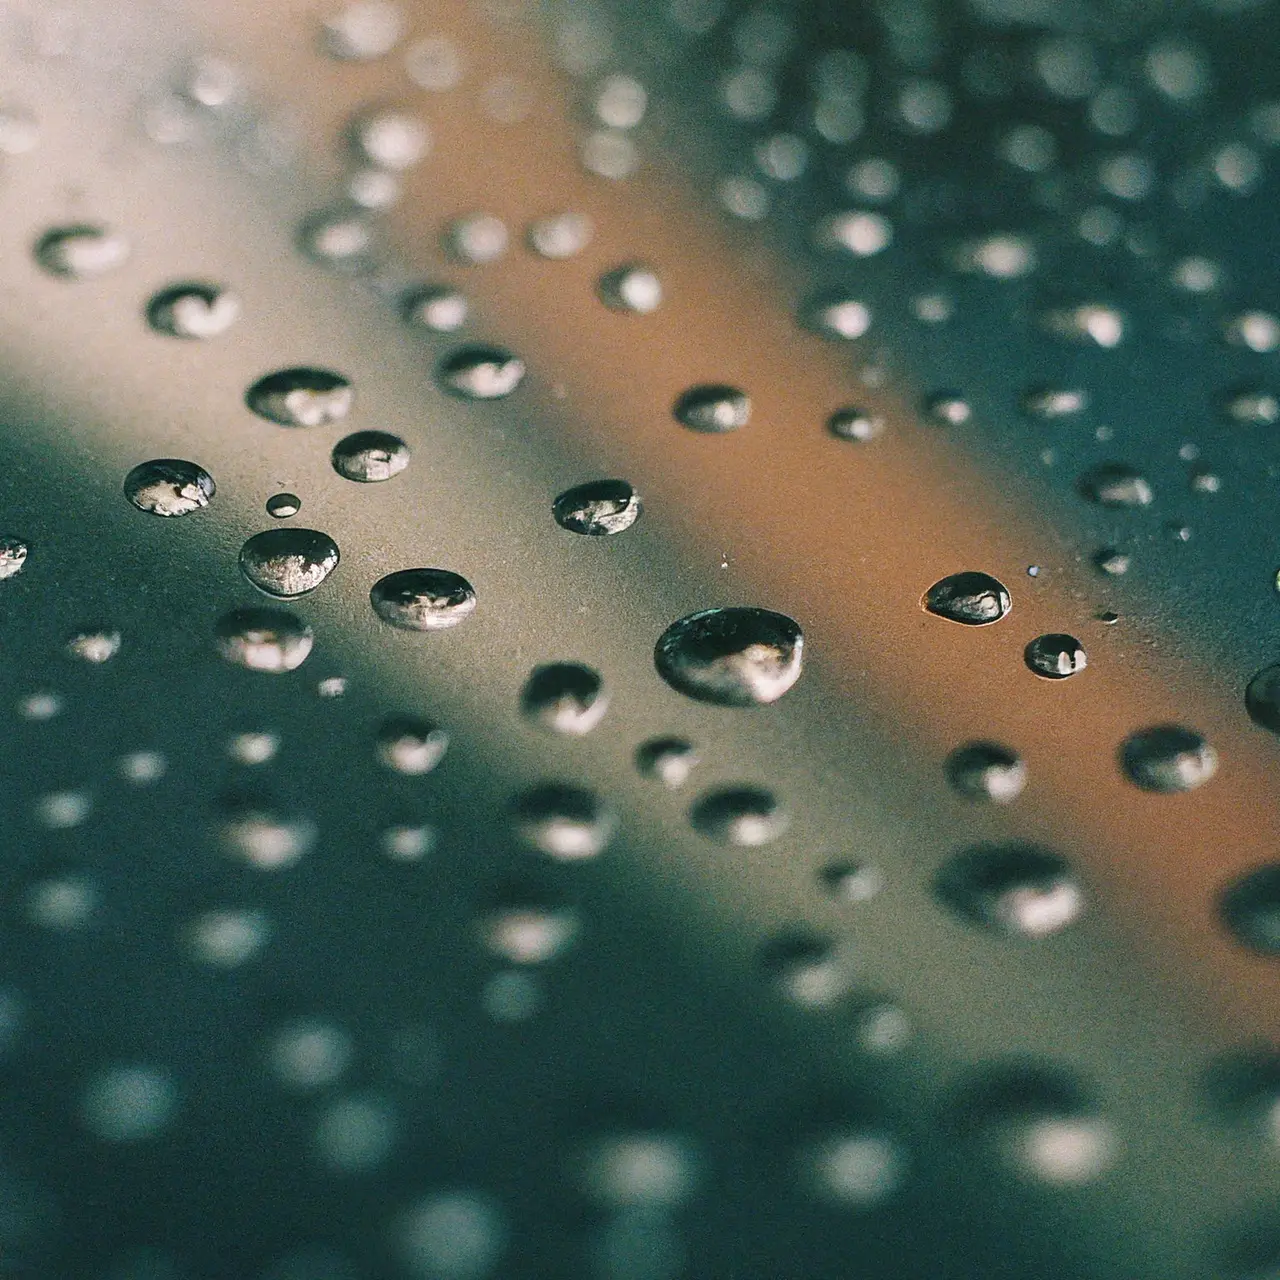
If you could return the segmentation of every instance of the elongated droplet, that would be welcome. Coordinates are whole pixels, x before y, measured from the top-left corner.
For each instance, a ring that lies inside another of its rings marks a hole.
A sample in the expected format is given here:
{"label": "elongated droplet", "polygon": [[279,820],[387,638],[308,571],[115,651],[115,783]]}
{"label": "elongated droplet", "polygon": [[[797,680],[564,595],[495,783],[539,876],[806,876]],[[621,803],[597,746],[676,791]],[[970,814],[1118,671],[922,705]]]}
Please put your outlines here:
{"label": "elongated droplet", "polygon": [[316,589],[339,563],[339,550],[332,538],[322,532],[291,526],[263,531],[246,540],[239,557],[239,565],[246,578],[264,592],[282,598],[299,596]]}
{"label": "elongated droplet", "polygon": [[921,602],[925,610],[948,620],[970,626],[988,625],[1002,619],[1011,609],[1011,598],[1006,588],[995,578],[982,572],[962,572],[942,579],[929,588]]}
{"label": "elongated droplet", "polygon": [[246,403],[252,411],[262,417],[287,427],[316,427],[344,419],[350,412],[355,397],[349,380],[334,372],[321,369],[300,367],[277,371],[260,379],[251,386],[246,395]]}
{"label": "elongated droplet", "polygon": [[733,607],[704,610],[676,621],[663,634],[656,645],[654,658],[657,671],[673,688],[699,700],[725,706],[756,706],[775,702],[796,683],[803,668],[803,635],[797,623],[785,615],[761,608]]}
{"label": "elongated droplet", "polygon": [[381,578],[371,590],[370,597],[373,608],[380,618],[396,627],[418,631],[440,630],[458,625],[474,612],[477,602],[474,590],[464,578],[448,570],[432,568],[401,570]]}
{"label": "elongated droplet", "polygon": [[139,465],[130,470],[124,481],[124,496],[139,510],[163,517],[181,516],[206,507],[217,490],[212,476],[196,463],[177,459],[156,459]]}

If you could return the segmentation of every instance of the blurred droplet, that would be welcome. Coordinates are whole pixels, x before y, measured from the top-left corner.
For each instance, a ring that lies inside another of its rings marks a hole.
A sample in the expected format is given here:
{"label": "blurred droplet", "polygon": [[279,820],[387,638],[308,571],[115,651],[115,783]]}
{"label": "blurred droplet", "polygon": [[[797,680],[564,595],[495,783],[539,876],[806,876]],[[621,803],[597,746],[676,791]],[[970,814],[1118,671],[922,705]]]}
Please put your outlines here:
{"label": "blurred droplet", "polygon": [[972,626],[988,625],[1003,619],[1011,609],[1011,598],[1006,588],[995,578],[985,573],[969,571],[951,575],[938,581],[924,595],[921,604],[926,611],[951,621]]}
{"label": "blurred droplet", "polygon": [[317,427],[345,419],[350,412],[354,398],[353,388],[348,380],[339,374],[323,369],[299,367],[282,370],[262,377],[250,387],[246,394],[246,404],[256,415],[287,427]]}
{"label": "blurred droplet", "polygon": [[1076,920],[1084,906],[1084,895],[1078,882],[1063,858],[1027,844],[976,847],[953,857],[940,870],[935,887],[941,901],[963,919],[1006,934],[1033,939],[1055,934]]}
{"label": "blurred droplet", "polygon": [[124,495],[139,510],[163,517],[182,516],[207,506],[217,490],[212,476],[196,463],[175,459],[157,459],[140,464],[129,471],[124,482]]}
{"label": "blurred droplet", "polygon": [[654,661],[659,675],[676,690],[701,701],[736,707],[759,706],[777,701],[797,682],[802,670],[804,641],[800,627],[789,617],[766,609],[737,607],[704,610],[682,618],[666,629],[655,646]]}
{"label": "blurred droplet", "polygon": [[331,460],[335,471],[346,479],[363,483],[374,483],[386,481],[402,472],[409,464],[409,451],[404,441],[392,434],[376,431],[364,431],[345,437],[332,449]]}
{"label": "blurred droplet", "polygon": [[303,663],[311,651],[313,640],[312,630],[293,614],[275,608],[239,608],[223,615],[218,622],[215,631],[217,649],[225,661],[248,669],[278,674],[294,670]]}
{"label": "blurred droplet", "polygon": [[788,825],[788,816],[773,793],[761,787],[749,786],[729,786],[707,792],[696,801],[690,812],[691,823],[697,831],[721,843],[741,847],[756,847],[772,842],[784,833]]}
{"label": "blurred droplet", "polygon": [[608,697],[599,674],[585,665],[576,663],[553,663],[534,668],[524,686],[521,696],[521,709],[526,718],[554,732],[571,736],[583,736],[599,723],[608,707]]}
{"label": "blurred droplet", "polygon": [[429,568],[401,570],[376,581],[370,593],[371,604],[379,617],[397,628],[416,631],[442,630],[458,625],[474,612],[477,602],[474,590],[464,578],[448,570]]}
{"label": "blurred droplet", "polygon": [[608,536],[623,532],[634,524],[642,512],[641,499],[628,482],[617,480],[599,480],[576,486],[561,493],[552,505],[555,521],[567,531],[590,536]]}
{"label": "blurred droplet", "polygon": [[1179,725],[1160,725],[1134,733],[1123,743],[1120,754],[1122,768],[1131,781],[1146,792],[1173,793],[1190,791],[1209,781],[1217,770],[1218,759],[1216,751],[1199,733]]}

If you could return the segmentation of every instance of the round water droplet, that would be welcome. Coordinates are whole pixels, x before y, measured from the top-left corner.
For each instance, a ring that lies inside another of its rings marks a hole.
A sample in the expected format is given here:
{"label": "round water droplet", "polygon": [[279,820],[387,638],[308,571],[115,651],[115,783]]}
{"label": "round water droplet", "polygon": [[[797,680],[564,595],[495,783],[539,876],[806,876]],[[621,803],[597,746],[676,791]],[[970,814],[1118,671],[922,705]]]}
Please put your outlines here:
{"label": "round water droplet", "polygon": [[315,589],[339,563],[339,551],[333,540],[321,532],[297,527],[267,530],[248,539],[240,552],[239,565],[246,578],[264,592],[282,598],[298,596]]}
{"label": "round water droplet", "polygon": [[835,900],[848,904],[864,902],[876,896],[883,886],[884,878],[879,869],[869,864],[854,862],[838,862],[825,867],[820,874],[821,883]]}
{"label": "round water droplet", "polygon": [[207,506],[216,492],[216,486],[211,475],[196,463],[175,459],[156,459],[138,465],[129,471],[124,482],[124,495],[139,510],[164,517],[182,516]]}
{"label": "round water droplet", "polygon": [[281,815],[255,799],[242,797],[224,799],[219,835],[226,853],[260,870],[277,870],[293,865],[307,853],[314,843],[317,834],[315,824],[307,818]]}
{"label": "round water droplet", "polygon": [[417,631],[441,630],[458,625],[474,612],[477,602],[474,590],[464,578],[450,571],[433,568],[418,568],[395,572],[380,579],[371,590],[370,597],[373,608],[380,618],[398,628]]}
{"label": "round water droplet", "polygon": [[1179,725],[1160,725],[1132,734],[1123,744],[1120,753],[1121,766],[1128,778],[1143,790],[1160,793],[1186,792],[1195,789],[1210,780],[1216,771],[1218,760],[1216,751],[1199,733]]}
{"label": "round water droplet", "polygon": [[158,332],[185,339],[205,339],[225,333],[239,317],[241,305],[237,295],[214,285],[189,282],[170,286],[154,295],[147,306],[147,318],[151,327]]}
{"label": "round water droplet", "polygon": [[452,333],[466,324],[469,308],[465,295],[453,287],[442,285],[424,285],[409,291],[401,300],[401,314],[409,324],[433,333]]}
{"label": "round water droplet", "polygon": [[1011,608],[1011,598],[1006,588],[996,578],[984,573],[971,571],[954,574],[940,580],[929,588],[922,599],[922,606],[927,612],[960,624],[975,626],[992,624],[1004,618]]}
{"label": "round water droplet", "polygon": [[658,672],[673,688],[699,700],[725,706],[757,706],[777,701],[796,683],[802,671],[803,637],[799,624],[785,615],[761,608],[733,607],[704,610],[684,617],[667,628],[655,647],[654,660]]}
{"label": "round water droplet", "polygon": [[124,264],[130,256],[130,244],[123,236],[104,227],[86,224],[57,228],[46,233],[36,242],[35,255],[38,264],[51,274],[68,279],[86,279],[104,274]]}
{"label": "round water droplet", "polygon": [[29,548],[25,541],[11,537],[0,537],[0,581],[13,577],[22,572],[29,555]]}
{"label": "round water droplet", "polygon": [[478,932],[483,946],[490,952],[511,964],[533,965],[546,963],[565,953],[572,945],[580,930],[580,923],[576,912],[537,894],[520,893],[508,896],[479,919]]}
{"label": "round water droplet", "polygon": [[694,745],[681,737],[659,737],[641,744],[636,753],[636,767],[643,776],[659,781],[669,789],[677,789],[687,781],[700,758]]}
{"label": "round water droplet", "polygon": [[519,387],[525,376],[525,365],[521,359],[503,348],[476,345],[461,348],[451,353],[442,360],[437,371],[437,380],[442,389],[460,399],[477,401],[499,399],[510,395]]}
{"label": "round water droplet", "polygon": [[409,717],[397,717],[383,722],[377,733],[375,745],[377,757],[384,766],[398,773],[409,776],[421,776],[433,771],[445,756],[450,741],[447,732],[431,721]]}
{"label": "round water droplet", "polygon": [[291,672],[304,662],[312,648],[313,636],[310,628],[294,615],[283,610],[271,608],[240,608],[225,614],[217,623],[215,634],[217,648],[222,657],[232,664],[253,670],[275,673]]}
{"label": "round water droplet", "polygon": [[1024,659],[1029,669],[1037,675],[1049,679],[1064,679],[1080,672],[1088,665],[1084,647],[1074,637],[1063,634],[1045,634],[1032,640],[1024,649]]}
{"label": "round water droplet", "polygon": [[334,447],[331,457],[333,467],[337,473],[350,480],[365,483],[375,483],[389,480],[408,466],[410,454],[406,443],[395,435],[376,431],[364,431],[345,437]]}
{"label": "round water droplet", "polygon": [[289,518],[297,514],[301,506],[301,500],[295,494],[282,492],[269,498],[266,504],[267,513],[277,519]]}
{"label": "round water droplet", "polygon": [[69,656],[93,664],[101,664],[109,661],[119,652],[122,642],[121,634],[116,630],[108,628],[90,628],[72,634],[65,643],[65,649]]}
{"label": "round water droplet", "polygon": [[349,380],[336,373],[321,369],[300,367],[281,370],[265,376],[251,386],[246,395],[246,403],[253,412],[266,419],[288,427],[317,427],[346,418],[352,407],[354,393]]}
{"label": "round water droplet", "polygon": [[613,310],[633,314],[648,314],[656,310],[661,304],[663,296],[662,286],[659,278],[653,270],[641,264],[633,263],[617,267],[605,273],[599,278],[597,289],[599,298]]}
{"label": "round water droplet", "polygon": [[883,434],[886,425],[883,418],[860,409],[849,407],[837,411],[828,419],[827,429],[839,439],[861,442],[866,442],[874,439]]}
{"label": "round water droplet", "polygon": [[572,736],[583,736],[598,724],[608,707],[608,699],[599,673],[584,665],[575,663],[555,663],[534,668],[521,694],[521,711],[527,718],[551,731]]}
{"label": "round water droplet", "polygon": [[576,861],[597,856],[605,847],[613,831],[614,819],[610,810],[592,793],[582,788],[566,784],[546,783],[535,787],[519,796],[513,808],[516,833],[530,845],[552,858],[561,861]]}
{"label": "round water droplet", "polygon": [[982,741],[961,746],[951,753],[946,762],[946,774],[951,786],[959,793],[970,798],[1005,804],[1011,802],[1024,790],[1027,780],[1027,767],[1018,753],[1000,744]]}
{"label": "round water droplet", "polygon": [[350,125],[350,142],[358,156],[378,169],[395,172],[404,171],[418,164],[429,152],[432,140],[430,131],[424,121],[409,112],[393,109],[380,109],[358,116]]}
{"label": "round water droplet", "polygon": [[727,385],[707,384],[693,387],[683,393],[675,403],[672,411],[678,422],[694,430],[706,433],[720,433],[744,427],[749,420],[751,408],[749,397],[739,389]]}
{"label": "round water droplet", "polygon": [[788,826],[787,815],[772,792],[760,787],[748,786],[730,786],[708,792],[697,800],[690,812],[691,824],[701,833],[719,842],[739,847],[754,847],[769,843],[781,836]]}
{"label": "round water droplet", "polygon": [[1056,933],[1078,918],[1085,904],[1082,889],[1065,861],[1056,855],[1026,844],[975,847],[951,858],[942,868],[934,885],[941,901],[963,919],[1016,937],[1039,938]]}
{"label": "round water droplet", "polygon": [[1154,499],[1154,494],[1150,484],[1139,472],[1123,464],[1103,464],[1088,471],[1081,477],[1078,486],[1080,494],[1087,499],[1105,507],[1132,508],[1149,506]]}
{"label": "round water droplet", "polygon": [[576,486],[559,494],[553,505],[553,515],[559,526],[571,532],[592,536],[606,536],[619,533],[631,527],[643,512],[640,496],[625,480],[598,480]]}
{"label": "round water droplet", "polygon": [[1249,873],[1231,886],[1221,900],[1221,918],[1239,942],[1252,950],[1268,956],[1280,956],[1280,864],[1271,864]]}

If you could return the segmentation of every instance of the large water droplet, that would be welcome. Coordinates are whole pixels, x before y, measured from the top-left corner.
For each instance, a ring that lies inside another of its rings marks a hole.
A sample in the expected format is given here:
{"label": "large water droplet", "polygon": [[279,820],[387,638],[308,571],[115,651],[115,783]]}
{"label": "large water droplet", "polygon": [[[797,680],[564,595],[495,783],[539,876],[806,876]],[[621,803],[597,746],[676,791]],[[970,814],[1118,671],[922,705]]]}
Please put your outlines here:
{"label": "large water droplet", "polygon": [[381,619],[399,628],[417,631],[441,630],[458,625],[474,612],[477,602],[474,590],[464,578],[450,571],[436,568],[418,568],[395,572],[380,579],[371,590],[370,597],[373,608]]}
{"label": "large water droplet", "polygon": [[375,744],[378,759],[388,768],[403,775],[418,776],[432,772],[443,759],[449,744],[448,733],[431,721],[410,717],[397,717],[383,722],[378,731]]}
{"label": "large water droplet", "polygon": [[643,776],[657,780],[670,789],[677,789],[686,782],[699,761],[699,754],[691,742],[679,737],[660,737],[645,742],[636,750],[636,766]]}
{"label": "large water droplet", "polygon": [[279,608],[238,608],[224,615],[217,623],[215,634],[217,648],[222,657],[232,664],[253,670],[275,673],[292,671],[300,666],[311,651],[313,640],[312,630],[293,614]]}
{"label": "large water droplet", "polygon": [[349,480],[366,483],[374,483],[388,480],[407,468],[410,456],[408,447],[399,437],[385,432],[363,431],[346,437],[334,447],[331,457],[334,470]]}
{"label": "large water droplet", "polygon": [[605,536],[619,533],[631,527],[642,513],[641,498],[628,482],[619,480],[598,480],[576,486],[559,494],[553,505],[554,518],[562,528],[575,533],[593,536]]}
{"label": "large water droplet", "polygon": [[147,319],[152,328],[158,332],[185,339],[204,339],[220,335],[228,330],[239,316],[241,308],[240,300],[235,294],[214,285],[190,282],[173,285],[155,294],[147,305]]}
{"label": "large water droplet", "polygon": [[1221,902],[1222,918],[1235,937],[1248,948],[1269,956],[1280,956],[1280,864],[1271,864],[1252,872],[1235,882],[1224,895]]}
{"label": "large water droplet", "polygon": [[756,847],[772,842],[786,830],[789,818],[773,793],[764,788],[751,786],[732,786],[709,791],[697,800],[689,813],[694,829],[719,842],[739,847]]}
{"label": "large water droplet", "polygon": [[139,510],[164,517],[181,516],[206,507],[217,490],[212,476],[196,463],[178,459],[157,459],[140,464],[129,471],[124,482],[124,495]]}
{"label": "large water droplet", "polygon": [[736,387],[718,384],[707,384],[693,387],[683,393],[675,403],[673,413],[679,422],[694,430],[707,433],[720,433],[740,428],[748,423],[751,408],[748,396]]}
{"label": "large water droplet", "polygon": [[1002,804],[1009,803],[1022,793],[1027,781],[1027,767],[1018,753],[1000,744],[989,742],[974,742],[958,748],[947,758],[946,773],[951,786],[961,794],[974,799],[988,800]]}
{"label": "large water droplet", "polygon": [[554,732],[574,736],[583,736],[597,725],[607,709],[608,699],[600,674],[585,665],[574,663],[554,663],[535,668],[524,686],[521,697],[522,712],[527,718]]}
{"label": "large water droplet", "polygon": [[560,861],[575,861],[594,857],[604,849],[613,830],[614,820],[612,813],[596,795],[582,788],[566,784],[546,783],[535,787],[519,796],[513,808],[516,832],[528,843],[548,856]]}
{"label": "large water droplet", "polygon": [[1084,906],[1084,894],[1067,864],[1061,857],[1029,845],[1014,844],[1001,846],[985,846],[968,850],[947,861],[936,879],[936,891],[943,902],[962,918],[1007,934],[1037,939],[1057,932],[1077,919]]}
{"label": "large water droplet", "polygon": [[951,575],[938,581],[925,593],[921,606],[928,612],[957,623],[974,626],[991,624],[1005,617],[1011,607],[1011,598],[1006,588],[996,578],[981,572],[969,571]]}
{"label": "large water droplet", "polygon": [[654,658],[657,671],[674,689],[700,700],[724,706],[755,706],[775,702],[793,686],[802,672],[803,637],[799,624],[785,615],[761,608],[733,607],[704,610],[684,617],[668,627],[656,644]]}
{"label": "large water droplet", "polygon": [[0,537],[0,581],[13,577],[22,572],[29,554],[29,548],[25,541],[11,537]]}
{"label": "large water droplet", "polygon": [[401,302],[401,314],[409,324],[433,333],[450,333],[456,331],[466,323],[469,307],[466,297],[462,292],[450,286],[440,285],[425,285],[414,289],[405,295]]}
{"label": "large water droplet", "polygon": [[355,394],[348,380],[339,374],[324,369],[299,367],[281,370],[265,376],[251,386],[246,395],[247,406],[259,416],[287,427],[315,427],[342,420],[349,414]]}
{"label": "large water droplet", "polygon": [[1218,760],[1216,751],[1199,733],[1179,725],[1160,725],[1140,731],[1130,736],[1121,747],[1120,760],[1123,770],[1130,780],[1144,790],[1161,793],[1189,792],[1210,780],[1216,771]]}
{"label": "large water droplet", "polygon": [[1067,678],[1085,669],[1087,662],[1085,650],[1078,640],[1071,636],[1063,634],[1046,634],[1033,639],[1024,649],[1024,658],[1029,669],[1039,676],[1054,680]]}
{"label": "large water droplet", "polygon": [[600,299],[613,310],[634,314],[648,314],[654,311],[661,305],[663,293],[659,277],[648,267],[638,264],[626,264],[607,272],[599,278],[597,289]]}
{"label": "large water droplet", "polygon": [[1123,464],[1103,464],[1088,471],[1080,478],[1078,487],[1082,497],[1106,507],[1132,508],[1149,506],[1154,499],[1154,494],[1150,484],[1137,470]]}
{"label": "large water droplet", "polygon": [[505,349],[492,346],[474,345],[461,348],[451,353],[442,360],[437,371],[437,379],[442,389],[459,398],[467,400],[490,400],[503,398],[513,393],[520,385],[525,375],[525,365],[521,359]]}
{"label": "large water droplet", "polygon": [[318,587],[339,563],[339,549],[331,537],[319,531],[291,526],[260,532],[246,541],[239,554],[239,565],[246,578],[264,592],[282,598],[302,595]]}
{"label": "large water droplet", "polygon": [[58,228],[48,231],[36,242],[35,255],[38,264],[51,274],[70,279],[84,279],[102,275],[122,265],[130,255],[130,245],[125,237],[104,227],[86,224]]}

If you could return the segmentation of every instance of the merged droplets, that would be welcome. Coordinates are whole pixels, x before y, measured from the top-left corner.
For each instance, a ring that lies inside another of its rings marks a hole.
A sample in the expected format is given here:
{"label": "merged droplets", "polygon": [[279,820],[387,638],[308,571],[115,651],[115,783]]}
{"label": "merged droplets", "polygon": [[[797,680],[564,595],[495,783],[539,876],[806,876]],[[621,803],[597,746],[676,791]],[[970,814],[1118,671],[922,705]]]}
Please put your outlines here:
{"label": "merged droplets", "polygon": [[695,802],[690,812],[690,819],[695,830],[721,843],[739,847],[755,847],[769,843],[781,836],[788,826],[788,816],[775,795],[765,788],[753,786],[729,786],[707,792]]}
{"label": "merged droplets", "polygon": [[525,376],[525,362],[508,350],[494,346],[473,345],[461,348],[451,353],[442,360],[437,369],[437,380],[442,389],[460,399],[478,401],[501,399],[511,394],[519,387]]}
{"label": "merged droplets", "polygon": [[633,314],[648,314],[656,310],[661,304],[663,296],[661,281],[653,270],[641,264],[626,264],[603,274],[598,281],[597,290],[599,298],[613,310]]}
{"label": "merged droplets", "polygon": [[324,369],[299,367],[281,370],[265,376],[251,386],[246,395],[246,403],[253,412],[266,419],[288,427],[316,427],[345,419],[351,410],[354,394],[350,382],[340,374]]}
{"label": "merged droplets", "polygon": [[802,671],[804,638],[798,623],[786,615],[753,606],[708,609],[684,617],[668,627],[656,643],[654,659],[658,674],[675,689],[696,699],[723,706],[758,706],[778,701],[797,681]]}
{"label": "merged droplets", "polygon": [[234,665],[253,670],[279,674],[294,670],[303,663],[311,651],[313,640],[311,629],[293,614],[281,609],[269,608],[240,608],[223,615],[215,627],[216,648],[223,658]]}
{"label": "merged droplets", "polygon": [[1079,491],[1083,497],[1105,507],[1124,508],[1136,508],[1149,506],[1154,499],[1154,493],[1148,480],[1139,472],[1124,464],[1109,463],[1098,466],[1086,472],[1080,479],[1078,485]]}
{"label": "merged droplets", "polygon": [[1033,639],[1024,649],[1024,659],[1029,669],[1037,675],[1047,679],[1065,679],[1085,669],[1087,662],[1085,650],[1078,640],[1067,634],[1045,634]]}
{"label": "merged droplets", "polygon": [[240,300],[235,294],[216,285],[189,282],[170,286],[154,295],[147,306],[147,322],[157,332],[184,339],[205,339],[225,333],[238,319],[241,309]]}
{"label": "merged droplets", "polygon": [[204,468],[193,462],[177,459],[156,459],[135,466],[126,475],[123,488],[126,499],[139,510],[162,517],[182,516],[206,507],[216,492],[215,481]]}
{"label": "merged droplets", "polygon": [[967,744],[954,750],[946,761],[946,775],[951,786],[960,794],[973,799],[986,800],[1001,804],[1009,803],[1022,793],[1027,783],[1027,766],[1016,751],[1000,744],[982,741]]}
{"label": "merged droplets", "polygon": [[406,443],[394,434],[375,431],[364,431],[347,436],[334,447],[331,457],[332,465],[338,474],[350,480],[363,483],[374,483],[386,481],[399,474],[408,466],[410,455]]}
{"label": "merged droplets", "polygon": [[1239,942],[1252,950],[1267,956],[1280,956],[1280,864],[1270,864],[1250,873],[1237,880],[1223,895],[1220,904],[1221,918]]}
{"label": "merged droplets", "polygon": [[296,597],[312,591],[322,583],[339,563],[339,550],[332,538],[321,532],[294,526],[267,530],[250,537],[241,548],[239,566],[245,577],[263,592],[282,598]]}
{"label": "merged droplets", "polygon": [[475,611],[477,600],[473,588],[463,577],[448,570],[433,568],[406,569],[387,575],[376,582],[370,593],[371,606],[380,618],[398,628],[416,631],[442,630],[458,625]]}
{"label": "merged droplets", "polygon": [[378,759],[386,767],[405,776],[421,776],[433,771],[444,758],[449,744],[448,733],[432,721],[411,717],[396,717],[384,722],[378,730],[375,741],[375,748]]}
{"label": "merged droplets", "polygon": [[1130,736],[1121,746],[1120,761],[1123,771],[1132,782],[1143,790],[1159,793],[1173,793],[1190,791],[1209,781],[1217,770],[1218,759],[1216,751],[1199,733],[1180,725],[1161,725],[1139,731]]}
{"label": "merged droplets", "polygon": [[557,861],[579,861],[597,856],[606,846],[614,828],[614,815],[595,794],[581,787],[558,783],[547,783],[536,786],[519,796],[514,805],[513,814],[516,833],[529,845]]}
{"label": "merged droplets", "polygon": [[29,547],[24,540],[12,537],[0,537],[0,581],[14,577],[23,571],[29,554]]}
{"label": "merged droplets", "polygon": [[521,709],[526,718],[550,731],[571,736],[583,736],[599,723],[608,707],[608,697],[599,673],[580,663],[554,663],[537,667],[531,673],[521,693]]}
{"label": "merged droplets", "polygon": [[1011,608],[1011,599],[1008,591],[999,580],[985,573],[970,571],[951,575],[936,582],[925,594],[921,606],[928,612],[951,621],[970,626],[988,625],[1004,618]]}
{"label": "merged droplets", "polygon": [[558,525],[571,532],[591,536],[607,536],[619,533],[631,527],[643,512],[640,496],[628,482],[620,480],[598,480],[579,485],[560,493],[553,505],[553,515]]}
{"label": "merged droplets", "polygon": [[1082,889],[1066,862],[1057,855],[1030,845],[1015,844],[998,846],[983,846],[965,851],[949,860],[940,871],[935,886],[940,900],[960,917],[1002,933],[1028,938],[1040,938],[1060,931],[1079,916],[1085,903]]}
{"label": "merged droplets", "polygon": [[673,408],[674,415],[681,424],[693,430],[706,433],[722,433],[744,427],[750,418],[751,407],[749,397],[738,388],[719,384],[705,384],[690,388],[679,397]]}
{"label": "merged droplets", "polygon": [[130,244],[124,236],[103,226],[85,224],[51,229],[36,242],[35,257],[40,266],[49,273],[66,279],[85,279],[102,275],[123,265],[130,257]]}

